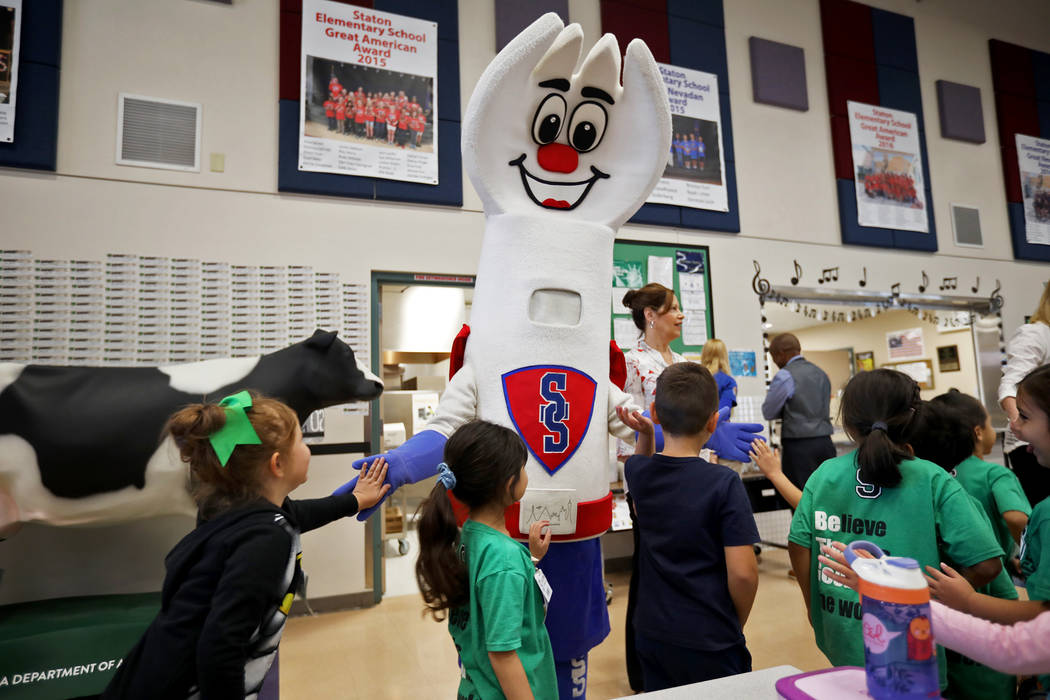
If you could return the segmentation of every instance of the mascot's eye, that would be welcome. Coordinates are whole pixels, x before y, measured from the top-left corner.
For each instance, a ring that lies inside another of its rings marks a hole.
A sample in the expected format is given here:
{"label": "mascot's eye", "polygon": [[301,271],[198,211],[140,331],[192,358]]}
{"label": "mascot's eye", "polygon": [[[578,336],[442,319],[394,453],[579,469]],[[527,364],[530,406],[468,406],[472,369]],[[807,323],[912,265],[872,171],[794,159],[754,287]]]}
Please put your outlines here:
{"label": "mascot's eye", "polygon": [[569,142],[572,147],[579,152],[587,152],[597,147],[600,143],[606,129],[607,117],[605,110],[600,104],[593,102],[583,102],[574,110],[569,123],[568,132]]}
{"label": "mascot's eye", "polygon": [[550,93],[541,103],[535,115],[532,130],[533,139],[539,144],[544,145],[554,142],[560,133],[567,109],[566,101],[559,95]]}

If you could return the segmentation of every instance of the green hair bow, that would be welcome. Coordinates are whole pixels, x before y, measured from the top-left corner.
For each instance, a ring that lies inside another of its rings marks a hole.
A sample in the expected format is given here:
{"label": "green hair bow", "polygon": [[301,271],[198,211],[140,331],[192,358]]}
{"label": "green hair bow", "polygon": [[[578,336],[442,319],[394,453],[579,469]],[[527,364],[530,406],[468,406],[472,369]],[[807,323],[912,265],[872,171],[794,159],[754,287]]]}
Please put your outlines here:
{"label": "green hair bow", "polygon": [[240,444],[249,445],[257,445],[262,444],[249,419],[246,410],[252,406],[252,397],[248,391],[244,391],[228,396],[220,401],[218,405],[225,409],[226,417],[225,425],[208,438],[222,467],[225,467],[236,446]]}

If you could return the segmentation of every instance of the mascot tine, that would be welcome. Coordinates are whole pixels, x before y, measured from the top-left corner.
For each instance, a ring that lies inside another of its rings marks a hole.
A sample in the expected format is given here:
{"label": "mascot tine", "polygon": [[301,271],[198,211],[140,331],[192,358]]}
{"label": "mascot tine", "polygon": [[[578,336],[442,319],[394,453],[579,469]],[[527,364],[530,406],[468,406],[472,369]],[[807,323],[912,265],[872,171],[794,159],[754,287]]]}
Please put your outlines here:
{"label": "mascot tine", "polygon": [[[558,508],[564,517],[542,567],[554,591],[546,620],[557,664],[560,696],[580,698],[586,694],[586,653],[609,633],[599,537],[611,524],[608,433],[630,439],[633,434],[616,418],[615,406],[629,404],[629,397],[609,381],[609,296],[615,231],[644,201],[663,172],[671,136],[670,109],[661,77],[648,47],[637,39],[629,44],[620,86],[621,58],[616,38],[607,33],[591,49],[577,72],[583,34],[578,24],[565,27],[554,13],[544,15],[508,44],[485,70],[471,98],[464,123],[463,150],[468,175],[484,203],[486,225],[465,353],[428,428],[389,454],[391,483],[396,487],[434,474],[445,440],[462,424],[477,417],[516,429],[528,447],[529,486],[520,509]],[[527,527],[520,529],[518,505],[507,512],[507,526],[512,536],[527,540]]]}

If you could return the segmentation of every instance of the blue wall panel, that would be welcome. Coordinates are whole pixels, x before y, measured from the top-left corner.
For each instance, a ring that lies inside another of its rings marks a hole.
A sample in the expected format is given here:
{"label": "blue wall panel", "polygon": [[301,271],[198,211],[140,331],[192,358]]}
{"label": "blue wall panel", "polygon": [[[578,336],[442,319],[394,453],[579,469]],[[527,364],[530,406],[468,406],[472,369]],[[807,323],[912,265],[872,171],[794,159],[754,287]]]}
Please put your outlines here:
{"label": "blue wall panel", "polygon": [[891,66],[917,73],[918,67],[914,23],[913,18],[903,15],[873,8],[871,12],[873,41],[875,53],[875,62],[880,65]]}
{"label": "blue wall panel", "polygon": [[918,74],[892,67],[879,65],[877,69],[880,105],[889,108],[913,113],[917,115],[920,129],[924,129],[924,118],[921,91]]}
{"label": "blue wall panel", "polygon": [[681,17],[720,27],[724,27],[724,16],[722,0],[667,0],[667,14],[676,18]]}

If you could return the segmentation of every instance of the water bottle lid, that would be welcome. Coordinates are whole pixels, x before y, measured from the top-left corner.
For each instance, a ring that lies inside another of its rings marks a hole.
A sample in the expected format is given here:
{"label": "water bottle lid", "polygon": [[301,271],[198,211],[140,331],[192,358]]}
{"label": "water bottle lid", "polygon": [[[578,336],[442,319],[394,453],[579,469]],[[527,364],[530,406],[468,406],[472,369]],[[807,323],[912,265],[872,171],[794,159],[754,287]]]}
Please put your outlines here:
{"label": "water bottle lid", "polygon": [[889,565],[905,569],[919,569],[919,563],[914,558],[900,557],[887,557],[884,562]]}

